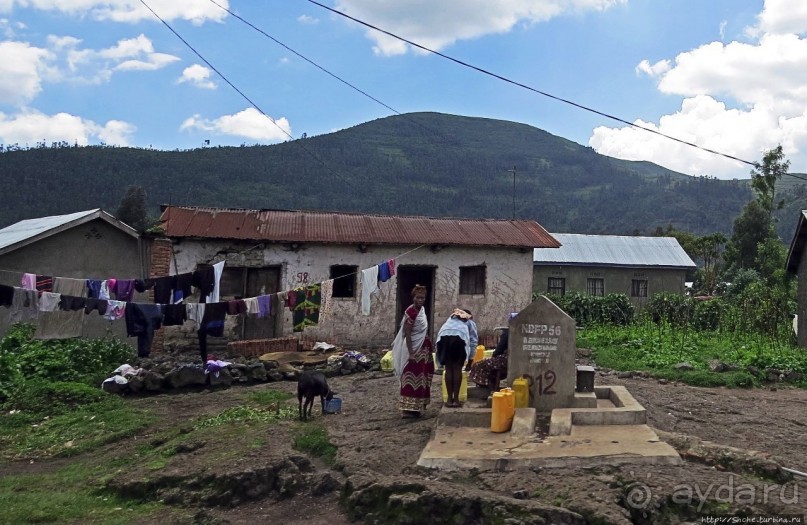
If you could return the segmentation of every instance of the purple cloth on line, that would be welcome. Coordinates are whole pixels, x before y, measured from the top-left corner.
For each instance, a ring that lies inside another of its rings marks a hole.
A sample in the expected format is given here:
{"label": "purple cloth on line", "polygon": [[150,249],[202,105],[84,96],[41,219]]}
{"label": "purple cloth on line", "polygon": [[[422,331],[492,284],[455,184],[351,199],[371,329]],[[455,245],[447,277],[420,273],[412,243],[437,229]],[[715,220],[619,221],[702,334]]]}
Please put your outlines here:
{"label": "purple cloth on line", "polygon": [[262,295],[257,297],[258,305],[258,317],[260,318],[268,316],[270,314],[271,302],[271,295]]}

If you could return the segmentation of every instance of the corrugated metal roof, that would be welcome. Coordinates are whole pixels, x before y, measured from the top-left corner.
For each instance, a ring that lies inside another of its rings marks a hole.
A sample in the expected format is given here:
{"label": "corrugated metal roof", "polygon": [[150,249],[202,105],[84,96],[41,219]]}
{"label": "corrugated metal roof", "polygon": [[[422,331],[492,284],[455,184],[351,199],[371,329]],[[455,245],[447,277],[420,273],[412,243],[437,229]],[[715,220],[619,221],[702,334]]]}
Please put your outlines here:
{"label": "corrugated metal roof", "polygon": [[534,250],[534,264],[553,265],[557,264],[572,265],[651,267],[678,268],[693,268],[697,266],[673,237],[648,237],[569,234],[552,234],[563,245],[558,249],[548,250],[539,248]]}
{"label": "corrugated metal roof", "polygon": [[519,220],[470,219],[372,215],[336,212],[256,210],[168,206],[164,209],[161,219],[165,235],[169,237],[183,237],[258,240],[280,242],[350,243],[418,245],[423,244],[541,248],[555,248],[560,245],[548,232],[535,221]]}
{"label": "corrugated metal roof", "polygon": [[807,210],[801,210],[800,212],[796,230],[793,237],[787,257],[786,268],[789,273],[797,274],[800,261],[803,256],[804,248],[807,241],[807,228],[804,227],[807,222]]}
{"label": "corrugated metal roof", "polygon": [[0,230],[0,254],[8,252],[34,241],[71,226],[83,223],[96,218],[100,218],[114,225],[133,236],[138,237],[137,231],[122,223],[100,208],[63,215],[52,216],[23,220],[6,227]]}

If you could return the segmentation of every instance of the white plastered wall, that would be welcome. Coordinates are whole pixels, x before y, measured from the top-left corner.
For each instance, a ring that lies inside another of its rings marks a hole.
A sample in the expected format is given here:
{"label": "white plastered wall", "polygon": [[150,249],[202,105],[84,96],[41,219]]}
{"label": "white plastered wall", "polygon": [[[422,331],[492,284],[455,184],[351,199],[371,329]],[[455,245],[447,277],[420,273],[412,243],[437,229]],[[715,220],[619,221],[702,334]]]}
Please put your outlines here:
{"label": "white plastered wall", "polygon": [[[192,272],[198,264],[225,260],[228,266],[251,267],[281,266],[281,289],[287,290],[329,279],[331,265],[356,265],[360,271],[394,257],[398,266],[432,266],[435,271],[433,314],[431,332],[436,332],[454,308],[458,306],[472,310],[481,335],[491,334],[495,327],[505,324],[508,312],[520,310],[531,302],[533,270],[532,251],[512,248],[445,247],[436,252],[425,246],[413,251],[414,246],[368,246],[363,253],[357,245],[303,244],[293,249],[287,244],[232,241],[201,241],[184,239],[174,243],[174,273]],[[373,296],[370,316],[361,315],[361,285],[357,275],[356,298],[334,298],[332,316],[315,327],[305,328],[304,338],[346,346],[373,348],[389,346],[395,334],[397,309],[397,281],[395,277],[380,285],[380,292]],[[459,295],[459,267],[486,266],[485,294],[477,295]],[[282,335],[292,334],[292,313],[284,308],[282,322]]]}

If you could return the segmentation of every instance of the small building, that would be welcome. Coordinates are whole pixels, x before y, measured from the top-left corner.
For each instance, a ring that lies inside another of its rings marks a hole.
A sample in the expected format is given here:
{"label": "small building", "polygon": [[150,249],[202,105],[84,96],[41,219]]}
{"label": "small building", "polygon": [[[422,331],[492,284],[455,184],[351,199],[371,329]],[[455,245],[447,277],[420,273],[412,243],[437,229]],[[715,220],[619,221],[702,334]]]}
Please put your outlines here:
{"label": "small building", "polygon": [[[139,233],[100,208],[76,213],[23,220],[0,230],[0,284],[21,287],[21,274],[26,273],[78,279],[105,279],[109,277],[138,279],[144,277],[146,256],[141,256],[141,241]],[[87,316],[82,335],[101,336],[110,328],[115,334],[125,336],[125,330],[121,323],[112,323],[97,316]],[[10,323],[20,320],[11,309],[0,308],[0,332],[5,333]]]}
{"label": "small building", "polygon": [[563,245],[558,249],[548,249],[536,248],[533,253],[534,261],[533,289],[535,293],[563,295],[569,292],[579,292],[597,296],[618,293],[627,295],[634,306],[641,307],[655,294],[661,292],[685,293],[686,272],[696,269],[696,265],[674,237],[649,237],[571,234],[552,234]]}
{"label": "small building", "polygon": [[786,265],[787,272],[796,276],[797,280],[797,316],[794,320],[797,337],[797,345],[803,348],[807,348],[807,258],[804,257],[805,246],[807,243],[807,210],[801,210],[796,230],[789,249]]}
{"label": "small building", "polygon": [[[410,291],[416,283],[428,288],[426,307],[431,334],[436,332],[456,306],[471,310],[482,334],[492,334],[494,328],[505,323],[507,312],[520,310],[531,302],[533,248],[557,248],[558,242],[535,221],[520,220],[458,219],[327,212],[232,209],[166,206],[161,217],[164,239],[155,239],[152,254],[152,276],[159,276],[154,269],[165,268],[164,276],[192,272],[200,265],[225,261],[220,286],[220,301],[278,293],[333,279],[333,295],[327,319],[304,330],[303,337],[310,340],[336,343],[345,346],[388,346],[392,342],[405,309],[411,304]],[[225,329],[225,340],[249,340],[292,335],[292,314],[276,299],[271,305],[271,315],[263,319],[250,315],[229,319]],[[379,291],[371,297],[369,316],[361,312],[361,271],[393,259],[396,273],[389,281],[379,283]],[[184,326],[180,331],[165,329],[165,343],[192,344],[193,332]]]}

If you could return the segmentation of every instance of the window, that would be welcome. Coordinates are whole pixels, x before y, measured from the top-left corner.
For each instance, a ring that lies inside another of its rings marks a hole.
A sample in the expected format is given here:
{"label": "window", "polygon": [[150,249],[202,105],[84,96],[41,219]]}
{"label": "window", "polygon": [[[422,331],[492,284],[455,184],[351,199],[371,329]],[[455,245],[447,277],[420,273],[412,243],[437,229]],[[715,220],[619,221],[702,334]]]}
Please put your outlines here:
{"label": "window", "polygon": [[355,297],[356,283],[358,270],[358,266],[346,265],[334,265],[330,267],[330,279],[334,279],[333,289],[333,293],[332,297],[350,298]]}
{"label": "window", "polygon": [[565,296],[565,278],[560,278],[548,277],[547,294],[552,294],[560,296]]}
{"label": "window", "polygon": [[588,278],[587,283],[586,290],[589,295],[600,296],[604,296],[604,279],[600,278]]}
{"label": "window", "polygon": [[486,266],[472,266],[470,267],[460,267],[459,284],[459,294],[466,295],[484,294],[485,290]]}
{"label": "window", "polygon": [[631,285],[631,297],[648,297],[648,293],[647,280],[641,279],[633,279]]}

